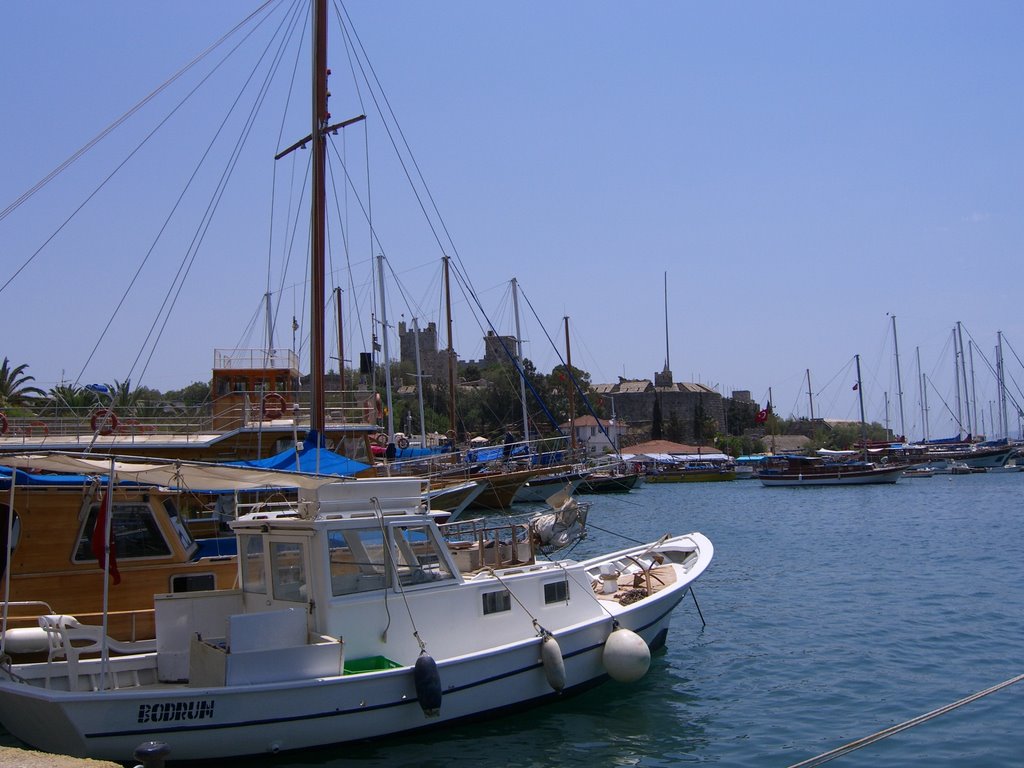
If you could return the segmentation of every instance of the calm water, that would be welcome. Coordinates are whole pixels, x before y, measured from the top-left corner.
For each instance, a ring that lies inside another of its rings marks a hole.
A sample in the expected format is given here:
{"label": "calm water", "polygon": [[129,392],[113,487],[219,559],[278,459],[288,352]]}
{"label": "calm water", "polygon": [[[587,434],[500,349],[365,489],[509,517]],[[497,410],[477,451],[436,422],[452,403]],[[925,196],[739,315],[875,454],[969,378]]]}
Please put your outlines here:
{"label": "calm water", "polygon": [[[572,554],[580,556],[626,545],[612,530],[644,542],[667,532],[703,531],[715,542],[716,558],[695,589],[707,626],[703,626],[690,598],[677,608],[666,651],[655,656],[649,676],[633,686],[610,683],[586,694],[522,714],[418,736],[243,762],[247,766],[420,767],[490,764],[520,768],[552,766],[671,766],[704,762],[736,766],[787,766],[952,702],[1024,672],[1024,557],[1024,473],[904,479],[894,486],[766,489],[755,481],[678,485],[649,485],[626,496],[592,497],[591,536]],[[1024,766],[1024,682],[834,761],[833,765]]]}

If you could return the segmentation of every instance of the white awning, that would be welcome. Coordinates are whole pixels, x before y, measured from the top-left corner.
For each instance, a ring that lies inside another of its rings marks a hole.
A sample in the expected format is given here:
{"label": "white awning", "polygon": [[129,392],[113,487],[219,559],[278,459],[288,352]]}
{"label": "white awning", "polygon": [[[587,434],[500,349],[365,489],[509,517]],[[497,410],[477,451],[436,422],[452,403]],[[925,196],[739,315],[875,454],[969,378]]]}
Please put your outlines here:
{"label": "white awning", "polygon": [[[115,480],[198,491],[255,489],[263,487],[316,489],[327,483],[343,481],[337,476],[321,476],[283,471],[238,467],[220,464],[169,460],[126,461],[115,458],[113,468]],[[108,475],[111,470],[111,458],[56,453],[38,454],[15,454],[0,456],[0,464],[32,473],[43,472],[56,472],[89,475]]]}

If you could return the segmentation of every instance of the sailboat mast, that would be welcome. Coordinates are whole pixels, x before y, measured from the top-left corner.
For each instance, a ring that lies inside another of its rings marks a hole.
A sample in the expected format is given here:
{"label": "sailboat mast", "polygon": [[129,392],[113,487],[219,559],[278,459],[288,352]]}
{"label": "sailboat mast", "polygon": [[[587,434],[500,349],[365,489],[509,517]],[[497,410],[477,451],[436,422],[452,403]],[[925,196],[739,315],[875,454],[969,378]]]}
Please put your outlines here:
{"label": "sailboat mast", "polygon": [[963,386],[963,398],[965,407],[965,411],[964,415],[967,421],[967,431],[969,435],[973,435],[973,429],[970,406],[970,400],[967,377],[967,367],[962,338],[962,325],[960,321],[957,321],[956,329],[960,352],[960,367],[958,371],[958,376],[962,376]]}
{"label": "sailboat mast", "polygon": [[378,254],[378,270],[381,312],[382,346],[384,361],[387,419],[387,434],[390,442],[394,437],[394,420],[392,402],[391,362],[389,357],[388,327],[385,296],[384,267],[384,254]]}
{"label": "sailboat mast", "polygon": [[905,439],[906,433],[904,414],[903,397],[903,392],[899,356],[897,331],[896,326],[896,317],[892,314],[892,321],[897,382],[898,392],[898,404],[899,408],[901,436]]}
{"label": "sailboat mast", "polygon": [[342,393],[347,392],[344,350],[343,331],[342,292],[341,287],[335,287],[335,298],[336,316],[337,322],[338,344],[339,380]]}
{"label": "sailboat mast", "polygon": [[522,415],[523,441],[529,443],[529,427],[526,394],[525,369],[523,367],[523,352],[518,299],[517,279],[513,277],[511,282],[514,313],[515,317],[516,351],[520,372],[520,388]]}
{"label": "sailboat mast", "polygon": [[859,401],[861,426],[862,442],[865,461],[867,458],[867,434],[864,407],[863,394],[863,389],[861,381],[861,371],[859,354],[855,355],[857,375],[857,388]]}
{"label": "sailboat mast", "polygon": [[962,402],[960,387],[960,351],[957,339],[956,327],[954,327],[953,332],[954,360],[954,378],[956,398],[956,416],[958,431],[958,440],[962,435],[963,425]]}
{"label": "sailboat mast", "polygon": [[421,446],[425,448],[427,445],[426,439],[423,388],[423,373],[421,361],[421,353],[418,320],[417,316],[412,318],[414,334],[415,349],[417,392],[418,396]]}
{"label": "sailboat mast", "polygon": [[575,386],[572,377],[571,351],[570,347],[569,326],[569,316],[564,316],[565,330],[566,360],[569,412],[570,446],[574,454],[576,447],[576,437],[574,421],[575,413]]}
{"label": "sailboat mast", "polygon": [[1005,378],[1005,371],[1003,353],[1002,335],[1001,331],[997,331],[997,366],[1000,424],[1003,437],[1009,437],[1009,425],[1007,411],[1007,398]]}
{"label": "sailboat mast", "polygon": [[919,390],[919,401],[921,406],[922,424],[922,440],[928,441],[927,418],[927,406],[924,375],[921,370],[920,351],[920,347],[915,348],[916,353],[917,371]]}
{"label": "sailboat mast", "polygon": [[456,361],[452,337],[452,324],[449,256],[443,256],[446,313],[448,370],[449,380],[449,420],[452,443],[457,438],[455,389],[456,381]]}
{"label": "sailboat mast", "polygon": [[814,420],[813,397],[811,385],[810,373],[809,368],[806,371],[807,386],[808,388],[807,392],[809,400],[809,404],[810,420],[813,421]]}
{"label": "sailboat mast", "polygon": [[326,186],[325,182],[326,154],[326,141],[323,131],[329,118],[327,107],[327,0],[314,0],[312,7],[313,54],[312,59],[312,128],[311,133],[312,155],[311,228],[311,340],[310,363],[311,398],[310,428],[322,436],[325,424],[324,381],[325,364],[324,325],[324,287]]}

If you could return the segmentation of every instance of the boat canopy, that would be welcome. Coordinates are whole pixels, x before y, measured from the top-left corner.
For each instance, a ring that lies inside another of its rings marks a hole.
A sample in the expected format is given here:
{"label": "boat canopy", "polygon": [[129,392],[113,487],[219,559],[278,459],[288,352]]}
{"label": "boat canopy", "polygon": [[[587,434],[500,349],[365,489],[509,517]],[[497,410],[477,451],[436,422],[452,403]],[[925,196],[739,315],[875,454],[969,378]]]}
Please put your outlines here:
{"label": "boat canopy", "polygon": [[[112,462],[115,480],[119,482],[129,481],[156,486],[197,491],[227,491],[260,488],[300,488],[315,489],[328,482],[337,481],[337,476],[317,476],[271,469],[175,460],[126,461],[115,457]],[[34,474],[49,472],[94,476],[107,476],[111,470],[111,457],[87,457],[80,454],[38,453],[34,454],[12,454],[2,457],[3,464]]]}

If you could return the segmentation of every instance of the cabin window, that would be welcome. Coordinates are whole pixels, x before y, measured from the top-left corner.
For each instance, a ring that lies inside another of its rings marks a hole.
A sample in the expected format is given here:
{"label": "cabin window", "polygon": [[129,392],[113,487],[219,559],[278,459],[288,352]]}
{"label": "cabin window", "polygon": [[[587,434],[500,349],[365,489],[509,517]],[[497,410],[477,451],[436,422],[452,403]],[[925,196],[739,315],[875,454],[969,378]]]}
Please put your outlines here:
{"label": "cabin window", "polygon": [[385,588],[389,583],[382,533],[379,529],[350,530],[333,530],[328,533],[328,544],[332,594],[336,596]]}
{"label": "cabin window", "polygon": [[[141,503],[114,503],[111,527],[115,550],[115,555],[118,560],[137,558],[166,557],[171,555],[171,549],[164,537],[149,505]],[[99,504],[93,504],[84,524],[80,531],[73,562],[94,562],[98,560],[92,550],[92,541],[99,512]],[[99,532],[99,540],[102,541],[103,532]]]}
{"label": "cabin window", "polygon": [[270,541],[270,564],[273,583],[273,597],[278,600],[306,602],[308,597],[305,550],[305,545],[301,542]]}
{"label": "cabin window", "polygon": [[430,529],[425,526],[394,526],[396,550],[395,564],[401,586],[406,586],[438,581],[453,578],[445,559],[441,554]]}
{"label": "cabin window", "polygon": [[546,604],[566,602],[569,600],[569,588],[568,581],[562,580],[563,581],[551,582],[544,585],[544,598]]}
{"label": "cabin window", "polygon": [[263,554],[263,543],[261,535],[238,535],[238,547],[241,569],[243,591],[247,593],[266,594],[267,590]]}
{"label": "cabin window", "polygon": [[216,588],[214,573],[204,573],[202,574],[178,574],[171,577],[170,590],[173,593],[181,593],[211,590]]}
{"label": "cabin window", "polygon": [[483,608],[484,615],[508,611],[511,609],[511,593],[507,590],[500,590],[502,591],[486,592],[482,594]]}

